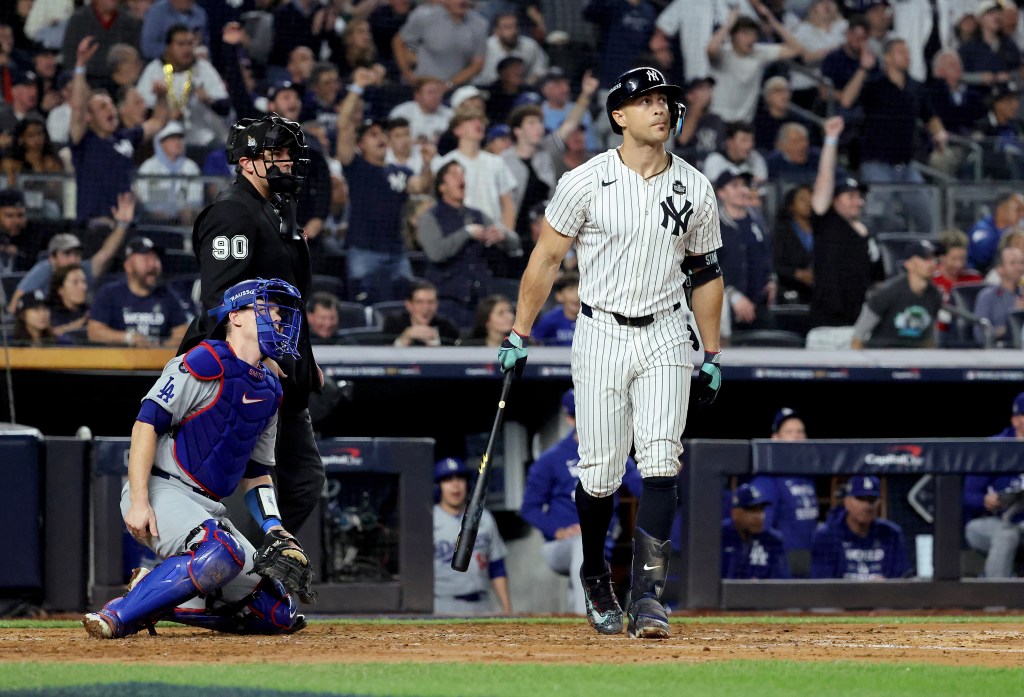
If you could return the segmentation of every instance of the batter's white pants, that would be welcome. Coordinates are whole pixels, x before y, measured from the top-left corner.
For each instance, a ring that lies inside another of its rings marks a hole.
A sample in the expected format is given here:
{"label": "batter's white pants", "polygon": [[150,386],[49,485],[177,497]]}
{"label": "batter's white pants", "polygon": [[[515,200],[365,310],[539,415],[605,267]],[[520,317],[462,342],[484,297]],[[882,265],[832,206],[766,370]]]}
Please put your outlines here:
{"label": "batter's white pants", "polygon": [[686,420],[693,365],[685,312],[680,310],[666,313],[645,327],[622,326],[609,314],[594,308],[592,318],[581,314],[578,318],[573,342],[571,363],[575,393],[577,426],[579,437],[579,474],[584,490],[595,498],[609,496],[620,486],[630,448],[635,444],[637,465],[642,477],[676,476],[680,467],[681,441]]}

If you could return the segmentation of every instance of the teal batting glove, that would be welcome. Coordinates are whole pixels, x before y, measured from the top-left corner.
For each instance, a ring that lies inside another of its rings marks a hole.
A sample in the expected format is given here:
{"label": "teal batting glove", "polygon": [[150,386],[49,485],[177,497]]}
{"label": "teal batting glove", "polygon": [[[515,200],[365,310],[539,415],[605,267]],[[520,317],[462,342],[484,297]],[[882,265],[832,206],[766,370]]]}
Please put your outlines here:
{"label": "teal batting glove", "polygon": [[704,362],[695,380],[694,395],[698,406],[705,407],[709,406],[716,400],[722,381],[720,366],[720,352],[706,352]]}
{"label": "teal batting glove", "polygon": [[523,336],[513,330],[500,346],[498,354],[498,359],[502,372],[507,372],[514,369],[517,377],[521,376],[527,360],[528,346],[528,336]]}

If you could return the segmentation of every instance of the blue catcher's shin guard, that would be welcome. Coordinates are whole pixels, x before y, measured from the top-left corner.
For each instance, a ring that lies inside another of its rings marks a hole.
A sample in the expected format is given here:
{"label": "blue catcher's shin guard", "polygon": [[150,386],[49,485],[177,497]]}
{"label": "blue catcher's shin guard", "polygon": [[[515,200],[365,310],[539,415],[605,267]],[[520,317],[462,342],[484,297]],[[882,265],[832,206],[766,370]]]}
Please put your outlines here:
{"label": "blue catcher's shin guard", "polygon": [[205,595],[226,585],[240,573],[244,565],[244,552],[239,544],[230,533],[223,529],[213,519],[208,519],[195,529],[187,541],[188,549],[183,553],[167,559],[139,581],[125,596],[113,599],[100,612],[87,614],[83,622],[90,635],[99,638],[120,638],[137,632],[146,625],[170,614],[176,606],[198,595]]}
{"label": "blue catcher's shin guard", "polygon": [[306,626],[304,617],[297,615],[297,607],[294,600],[279,581],[272,579],[262,579],[257,588],[242,604],[204,610],[192,610],[185,608],[175,608],[173,616],[174,621],[189,625],[235,634],[272,634],[291,633],[300,630]]}

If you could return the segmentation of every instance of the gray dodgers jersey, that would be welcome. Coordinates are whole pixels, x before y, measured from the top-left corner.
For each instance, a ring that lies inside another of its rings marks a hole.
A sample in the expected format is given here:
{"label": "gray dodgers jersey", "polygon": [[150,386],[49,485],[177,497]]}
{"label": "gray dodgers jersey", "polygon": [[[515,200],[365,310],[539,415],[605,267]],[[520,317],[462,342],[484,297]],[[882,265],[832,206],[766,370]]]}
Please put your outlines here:
{"label": "gray dodgers jersey", "polygon": [[439,504],[433,506],[434,564],[434,596],[450,597],[488,591],[491,585],[488,567],[490,562],[502,559],[507,555],[507,549],[498,531],[495,520],[488,510],[483,511],[470,565],[465,573],[451,569],[455,541],[461,531],[462,513],[454,515],[445,512]]}
{"label": "gray dodgers jersey", "polygon": [[[171,424],[176,425],[209,406],[217,397],[219,390],[219,380],[200,380],[191,375],[183,366],[183,356],[177,356],[168,362],[159,378],[143,399],[152,401],[171,414]],[[264,465],[275,466],[275,446],[277,434],[277,413],[268,423],[256,444],[250,459]],[[154,468],[182,477],[187,483],[190,479],[177,464],[174,457],[174,440],[170,433],[165,433],[159,437],[156,450]]]}

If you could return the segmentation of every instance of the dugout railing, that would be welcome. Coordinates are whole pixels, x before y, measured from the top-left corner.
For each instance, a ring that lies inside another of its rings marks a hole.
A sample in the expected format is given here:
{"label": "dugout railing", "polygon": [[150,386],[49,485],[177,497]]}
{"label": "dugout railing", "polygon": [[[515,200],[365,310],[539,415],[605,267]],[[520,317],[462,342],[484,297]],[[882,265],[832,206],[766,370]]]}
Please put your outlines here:
{"label": "dugout railing", "polygon": [[[1024,449],[1018,441],[978,439],[916,439],[912,440],[728,441],[694,440],[687,443],[680,478],[680,499],[683,510],[677,596],[679,606],[691,609],[758,610],[808,609],[875,609],[1024,607],[1024,587],[1020,580],[991,580],[963,577],[961,560],[963,548],[962,481],[965,474],[1015,473],[1024,471]],[[722,497],[728,481],[733,477],[788,474],[808,476],[869,474],[886,477],[932,475],[934,488],[930,504],[933,573],[931,578],[914,577],[874,581],[793,579],[757,581],[725,580],[720,577]]]}

